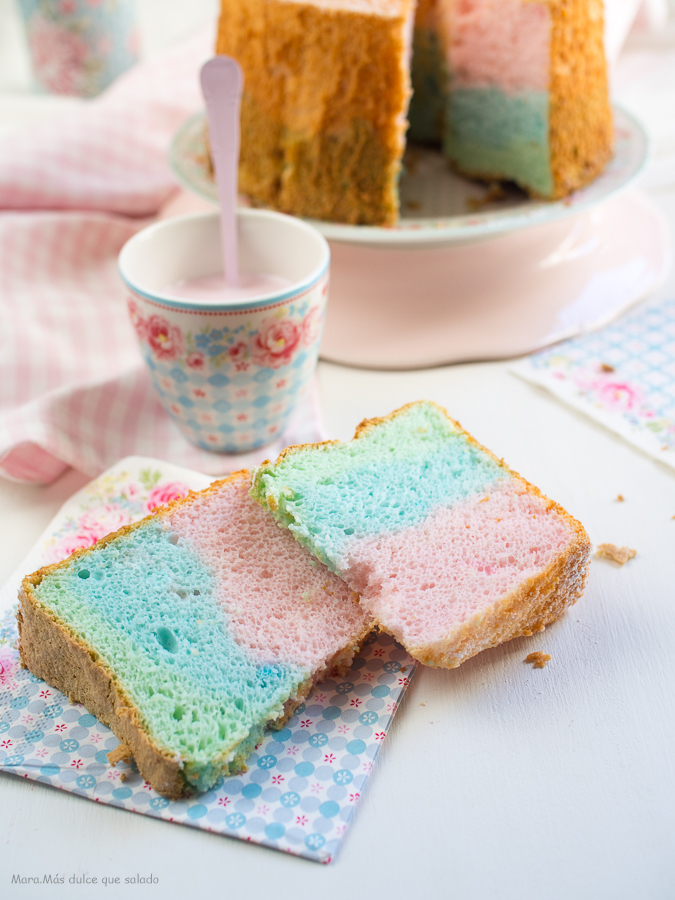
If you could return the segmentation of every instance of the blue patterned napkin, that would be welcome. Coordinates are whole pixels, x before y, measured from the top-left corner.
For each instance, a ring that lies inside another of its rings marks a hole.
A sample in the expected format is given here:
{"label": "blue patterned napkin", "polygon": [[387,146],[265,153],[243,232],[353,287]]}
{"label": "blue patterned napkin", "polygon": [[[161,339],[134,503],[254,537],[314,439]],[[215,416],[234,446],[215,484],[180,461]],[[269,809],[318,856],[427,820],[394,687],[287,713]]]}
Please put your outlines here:
{"label": "blue patterned napkin", "polygon": [[614,324],[599,331],[572,339],[536,353],[511,367],[514,373],[545,388],[568,404],[592,417],[653,457],[675,468],[675,299],[643,305]]}
{"label": "blue patterned napkin", "polygon": [[248,761],[248,772],[221,779],[209,792],[172,802],[154,792],[131,765],[123,762],[111,767],[106,755],[119,744],[114,734],[81,706],[19,666],[15,614],[17,590],[22,576],[45,564],[60,560],[79,547],[89,546],[105,534],[148,514],[157,505],[208,485],[209,477],[161,462],[136,457],[123,460],[68,501],[13,578],[0,593],[0,769],[124,809],[261,844],[325,863],[333,861],[400,701],[415,670],[416,662],[388,635],[373,633],[346,677],[327,680],[317,686],[281,731],[269,732]]}

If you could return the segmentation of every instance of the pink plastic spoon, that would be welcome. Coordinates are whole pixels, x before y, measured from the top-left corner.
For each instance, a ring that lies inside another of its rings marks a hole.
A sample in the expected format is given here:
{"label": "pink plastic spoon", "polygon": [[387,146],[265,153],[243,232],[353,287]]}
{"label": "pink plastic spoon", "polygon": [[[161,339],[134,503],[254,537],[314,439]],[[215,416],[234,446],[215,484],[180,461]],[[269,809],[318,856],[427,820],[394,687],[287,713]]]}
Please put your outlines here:
{"label": "pink plastic spoon", "polygon": [[220,203],[220,216],[225,284],[232,288],[239,287],[239,279],[236,212],[238,191],[238,167],[240,147],[240,110],[243,81],[243,73],[237,61],[227,56],[218,56],[204,63],[200,75],[201,85],[206,105],[211,153]]}

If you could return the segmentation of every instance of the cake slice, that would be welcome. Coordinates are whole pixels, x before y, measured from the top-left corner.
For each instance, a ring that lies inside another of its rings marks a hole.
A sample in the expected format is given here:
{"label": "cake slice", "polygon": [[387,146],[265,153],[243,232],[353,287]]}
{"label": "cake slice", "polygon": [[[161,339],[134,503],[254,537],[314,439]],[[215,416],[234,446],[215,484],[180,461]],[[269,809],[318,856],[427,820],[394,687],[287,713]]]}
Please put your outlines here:
{"label": "cake slice", "polygon": [[308,693],[312,684],[336,666],[348,666],[371,628],[371,617],[343,582],[317,563],[249,497],[250,473],[242,471],[105,538],[95,545],[24,579],[18,615],[21,661],[34,673],[78,701],[113,730],[153,788],[171,798],[211,787],[220,775],[241,771],[267,725],[280,726]]}
{"label": "cake slice", "polygon": [[603,8],[601,0],[435,0],[433,4],[438,38],[444,49],[446,75],[450,86],[445,113],[444,152],[460,173],[485,179],[506,179],[515,181],[532,195],[547,199],[561,198],[594,179],[612,156],[613,128],[604,51]]}
{"label": "cake slice", "polygon": [[398,180],[405,143],[406,114],[410,97],[410,59],[415,0],[222,0],[216,52],[237,58],[244,72],[241,124],[240,190],[256,202],[296,215],[360,224],[394,224],[398,215]]}
{"label": "cake slice", "polygon": [[418,660],[432,666],[455,667],[478,652],[512,638],[533,634],[558,618],[583,592],[591,544],[581,524],[482,447],[439,407],[427,401],[404,406],[386,418],[363,421],[352,441],[300,446],[285,450],[275,464],[264,464],[254,472],[252,495],[320,559],[361,595],[361,605]]}

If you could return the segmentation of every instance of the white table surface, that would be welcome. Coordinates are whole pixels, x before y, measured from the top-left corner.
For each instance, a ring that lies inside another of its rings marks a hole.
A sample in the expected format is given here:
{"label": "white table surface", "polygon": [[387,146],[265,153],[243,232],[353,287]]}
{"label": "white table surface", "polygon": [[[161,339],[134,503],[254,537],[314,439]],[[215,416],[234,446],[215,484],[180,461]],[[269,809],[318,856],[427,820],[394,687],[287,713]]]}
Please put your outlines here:
{"label": "white table surface", "polygon": [[[0,773],[0,897],[212,897],[293,900],[308,898],[393,897],[579,900],[675,898],[675,475],[545,394],[510,375],[504,362],[400,373],[363,371],[320,364],[319,381],[325,422],[332,437],[349,438],[357,422],[422,397],[438,401],[480,440],[584,523],[594,543],[608,541],[637,548],[638,556],[623,568],[595,559],[582,601],[542,635],[512,642],[484,653],[453,671],[421,669],[407,693],[336,862],[326,867],[259,847],[110,808],[22,779]],[[651,41],[634,41],[622,58],[614,79],[618,99],[642,117],[655,140],[654,157],[643,183],[675,228],[675,38],[672,28]],[[0,482],[0,580],[10,575],[63,501],[87,480],[72,470],[48,488]],[[75,102],[34,97],[27,92],[27,69],[15,10],[8,0],[0,0],[0,135]],[[213,15],[213,0],[144,0],[140,3],[149,53]],[[123,888],[67,884],[71,874],[101,877],[154,874],[160,883]],[[11,886],[11,875],[38,876],[56,871],[67,875],[64,887]],[[522,661],[534,649],[552,654],[547,668],[534,671]],[[673,274],[659,294],[675,296]]]}

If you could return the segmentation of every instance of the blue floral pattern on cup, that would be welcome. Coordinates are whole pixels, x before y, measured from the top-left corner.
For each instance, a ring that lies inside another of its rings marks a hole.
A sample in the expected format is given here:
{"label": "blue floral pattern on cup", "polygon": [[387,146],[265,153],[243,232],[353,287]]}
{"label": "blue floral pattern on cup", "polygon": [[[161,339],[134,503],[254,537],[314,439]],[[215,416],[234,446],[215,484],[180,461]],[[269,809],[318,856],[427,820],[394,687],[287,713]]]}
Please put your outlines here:
{"label": "blue floral pattern on cup", "polygon": [[230,453],[242,452],[269,444],[283,433],[301,392],[310,382],[318,357],[329,280],[327,274],[304,293],[259,310],[215,310],[205,313],[166,306],[135,293],[129,300],[129,312],[156,390],[165,409],[188,439],[204,449]]}

